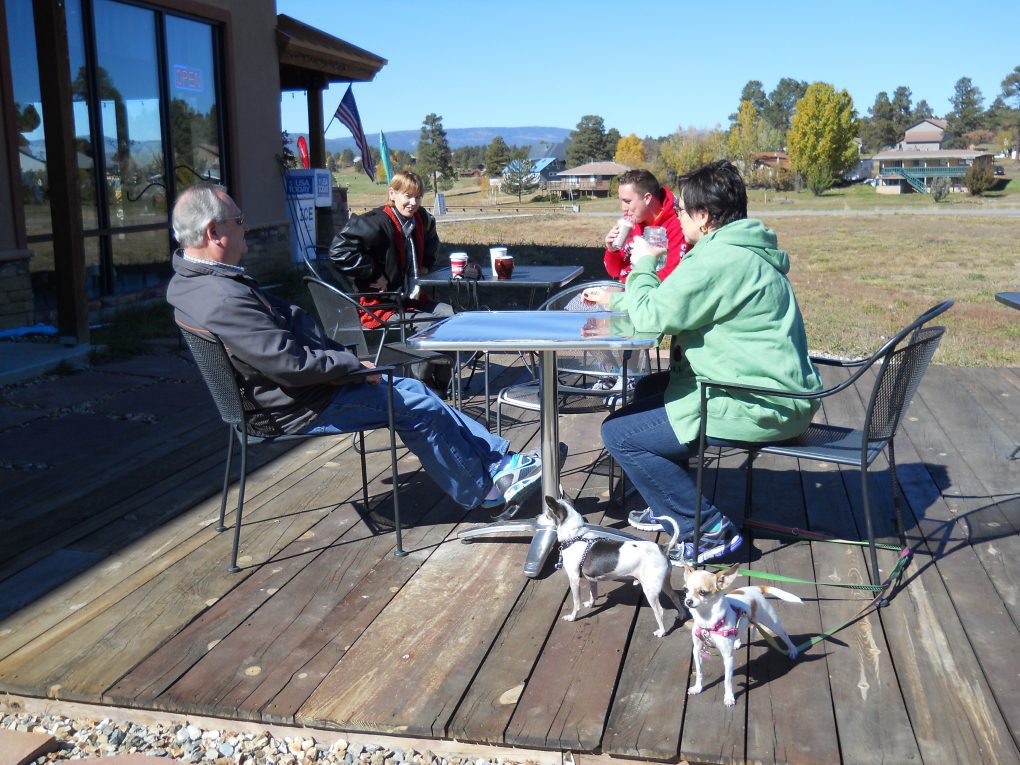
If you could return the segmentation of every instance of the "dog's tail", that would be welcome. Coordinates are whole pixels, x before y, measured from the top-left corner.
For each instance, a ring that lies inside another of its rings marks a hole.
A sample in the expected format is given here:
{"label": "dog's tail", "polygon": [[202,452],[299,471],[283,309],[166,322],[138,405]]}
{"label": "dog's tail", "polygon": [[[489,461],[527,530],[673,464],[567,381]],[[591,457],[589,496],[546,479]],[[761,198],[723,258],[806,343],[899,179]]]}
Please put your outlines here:
{"label": "dog's tail", "polygon": [[774,597],[787,602],[796,603],[801,603],[803,602],[801,598],[793,594],[778,588],[765,585],[763,585],[759,588],[764,595]]}
{"label": "dog's tail", "polygon": [[669,515],[657,516],[652,515],[652,518],[659,521],[667,521],[673,526],[673,534],[665,549],[666,554],[668,555],[669,551],[675,547],[678,541],[680,534],[678,525],[675,519]]}

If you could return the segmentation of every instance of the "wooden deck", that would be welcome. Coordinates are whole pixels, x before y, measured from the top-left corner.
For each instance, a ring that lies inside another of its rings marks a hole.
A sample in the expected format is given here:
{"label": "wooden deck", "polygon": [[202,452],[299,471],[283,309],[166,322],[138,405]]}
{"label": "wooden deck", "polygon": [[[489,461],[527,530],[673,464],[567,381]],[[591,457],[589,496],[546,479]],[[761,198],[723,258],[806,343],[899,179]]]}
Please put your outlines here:
{"label": "wooden deck", "polygon": [[[896,447],[915,557],[890,605],[857,620],[792,663],[757,638],[737,657],[737,706],[723,707],[719,659],[706,661],[706,691],[688,699],[691,639],[685,617],[661,640],[638,587],[618,583],[574,624],[560,619],[570,605],[565,576],[550,565],[536,580],[521,575],[528,540],[510,537],[461,544],[455,534],[486,517],[454,508],[405,451],[400,458],[406,558],[395,558],[386,454],[373,455],[373,508],[362,508],[356,457],[345,439],[316,439],[288,451],[263,449],[250,475],[240,574],[225,573],[230,535],[214,532],[224,435],[202,385],[183,368],[163,407],[173,412],[156,431],[139,426],[120,442],[95,440],[60,476],[4,476],[0,568],[0,690],[24,696],[349,731],[666,761],[785,763],[1020,763],[1020,687],[1018,574],[1020,570],[1020,461],[1006,461],[1020,436],[1020,370],[932,367],[922,385]],[[860,539],[859,479],[856,472],[762,456],[756,464],[754,518]],[[753,569],[828,583],[865,581],[863,549],[844,545],[784,541],[753,534],[746,562]],[[570,447],[562,484],[590,520],[621,526],[624,510],[608,504],[597,412],[563,415],[560,436]],[[861,591],[783,583],[807,602],[777,606],[795,643],[850,619],[869,598]],[[743,495],[742,454],[724,454],[713,460],[710,491],[725,512],[739,514]],[[836,423],[861,418],[861,401],[845,395],[831,400],[823,415]],[[510,431],[516,448],[537,445],[536,421],[530,415]],[[891,504],[887,466],[877,465],[874,484],[883,520]],[[75,430],[46,425],[37,426],[73,440]]]}

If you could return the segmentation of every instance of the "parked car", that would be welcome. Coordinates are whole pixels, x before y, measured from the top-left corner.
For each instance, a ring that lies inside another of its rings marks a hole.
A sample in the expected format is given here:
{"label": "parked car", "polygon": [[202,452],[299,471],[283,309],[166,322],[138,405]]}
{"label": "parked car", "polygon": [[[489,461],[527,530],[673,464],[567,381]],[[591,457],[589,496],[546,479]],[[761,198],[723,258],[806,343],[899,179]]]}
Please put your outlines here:
{"label": "parked car", "polygon": [[1004,167],[1001,165],[994,165],[994,175],[1001,176],[1005,175]]}

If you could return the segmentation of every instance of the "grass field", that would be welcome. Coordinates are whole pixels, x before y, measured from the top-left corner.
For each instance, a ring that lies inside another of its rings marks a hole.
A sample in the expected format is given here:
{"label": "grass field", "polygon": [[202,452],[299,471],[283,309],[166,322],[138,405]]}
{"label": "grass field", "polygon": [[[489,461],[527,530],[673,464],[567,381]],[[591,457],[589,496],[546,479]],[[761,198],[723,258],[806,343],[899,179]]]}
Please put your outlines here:
{"label": "grass field", "polygon": [[[866,185],[835,189],[816,199],[809,192],[774,195],[751,192],[751,211],[776,230],[781,246],[792,254],[791,278],[806,320],[812,350],[842,356],[864,355],[926,308],[949,297],[957,303],[945,317],[948,332],[936,358],[937,363],[966,366],[1020,366],[1020,314],[994,301],[994,292],[1020,289],[1020,217],[959,214],[975,209],[1020,208],[1020,193],[1012,180],[1000,195],[977,198],[958,194],[938,205],[924,195],[882,196]],[[532,253],[543,248],[589,248],[576,256],[587,263],[600,263],[603,237],[619,207],[615,200],[580,201],[581,214],[545,212],[529,216],[465,221],[439,221],[443,254],[468,246],[508,245]],[[352,184],[348,199],[352,207],[380,205],[385,198],[385,186],[369,184],[366,178],[360,189]],[[480,204],[476,183],[464,184],[447,193],[448,204]],[[916,207],[938,210],[938,214],[887,214]],[[587,278],[602,278],[602,273],[586,273]],[[1016,177],[1012,166],[1006,172]]]}

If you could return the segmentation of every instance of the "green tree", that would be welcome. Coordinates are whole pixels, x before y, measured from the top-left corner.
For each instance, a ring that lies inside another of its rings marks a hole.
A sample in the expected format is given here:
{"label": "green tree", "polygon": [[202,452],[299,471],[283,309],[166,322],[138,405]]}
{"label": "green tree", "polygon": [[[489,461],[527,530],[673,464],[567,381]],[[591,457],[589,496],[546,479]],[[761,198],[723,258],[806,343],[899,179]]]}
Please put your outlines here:
{"label": "green tree", "polygon": [[731,127],[727,136],[726,144],[727,154],[738,166],[746,177],[753,168],[754,158],[759,152],[763,151],[763,134],[766,128],[765,124],[756,111],[752,101],[745,100],[741,102],[736,121]]}
{"label": "green tree", "polygon": [[710,162],[724,158],[726,153],[726,134],[718,130],[700,130],[693,128],[685,130],[679,129],[661,143],[652,171],[664,185],[675,185],[679,177]]}
{"label": "green tree", "polygon": [[948,146],[952,148],[964,148],[967,144],[965,134],[983,127],[983,114],[982,103],[983,99],[980,89],[972,83],[971,78],[963,77],[958,80],[954,87],[954,94],[950,99],[953,109],[947,116],[947,131],[950,135]]}
{"label": "green tree", "polygon": [[492,140],[486,150],[484,163],[486,174],[490,177],[495,177],[501,174],[512,158],[510,148],[502,137],[497,135]]}
{"label": "green tree", "polygon": [[912,118],[911,125],[921,120],[934,117],[934,112],[926,100],[922,99],[915,106],[912,112]]}
{"label": "green tree", "polygon": [[767,124],[784,134],[789,130],[797,102],[803,97],[808,86],[806,82],[800,81],[790,78],[782,78],[768,96],[768,104],[762,111],[762,116]]}
{"label": "green tree", "polygon": [[808,87],[803,98],[798,101],[787,140],[788,150],[792,168],[803,176],[806,184],[816,196],[831,186],[858,161],[858,153],[854,139],[859,131],[852,99],[846,90],[836,91],[831,84],[816,82]]}
{"label": "green tree", "polygon": [[895,140],[898,140],[904,135],[906,130],[915,122],[912,106],[912,93],[909,87],[903,86],[898,86],[894,92],[891,101],[891,105],[894,111],[893,120],[897,135]]}
{"label": "green tree", "polygon": [[[1012,116],[1009,127],[1001,126],[1012,134],[1011,141],[1013,146],[1020,144],[1020,66],[1016,66],[1013,71],[1004,78],[1001,84],[1001,95]],[[1006,123],[1006,118],[1001,120]]]}
{"label": "green tree", "polygon": [[344,149],[340,154],[340,163],[341,167],[349,167],[353,165],[354,159],[353,150],[349,147]]}
{"label": "green tree", "polygon": [[967,171],[964,177],[964,183],[969,193],[974,196],[980,196],[986,191],[990,190],[996,183],[991,162],[985,158],[973,162]]}
{"label": "green tree", "polygon": [[577,125],[576,129],[569,134],[566,154],[567,164],[572,167],[592,162],[611,160],[615,152],[616,144],[619,139],[619,133],[614,128],[615,138],[606,132],[603,118],[596,115],[584,115]]}
{"label": "green tree", "polygon": [[523,194],[532,191],[538,187],[539,181],[533,170],[533,163],[527,156],[526,150],[520,149],[515,149],[502,174],[501,191],[505,194],[517,196],[519,202],[522,201]]}
{"label": "green tree", "polygon": [[[762,115],[768,104],[768,99],[761,82],[757,80],[752,80],[747,82],[741,92],[740,97],[740,104],[746,101],[750,101],[757,115]],[[738,112],[730,115],[729,119],[731,123],[737,123],[739,116],[739,108]]]}
{"label": "green tree", "polygon": [[861,120],[859,134],[867,152],[877,152],[896,143],[900,136],[896,126],[895,108],[884,90],[877,94],[874,104],[869,109],[870,117]]}
{"label": "green tree", "polygon": [[632,133],[627,136],[620,139],[617,144],[614,156],[614,161],[632,167],[643,167],[646,161],[644,145],[637,135]]}
{"label": "green tree", "polygon": [[420,131],[417,156],[417,171],[427,183],[431,180],[431,188],[435,193],[441,188],[445,189],[452,187],[455,176],[451,151],[445,130],[442,124],[442,117],[431,112],[425,118]]}

